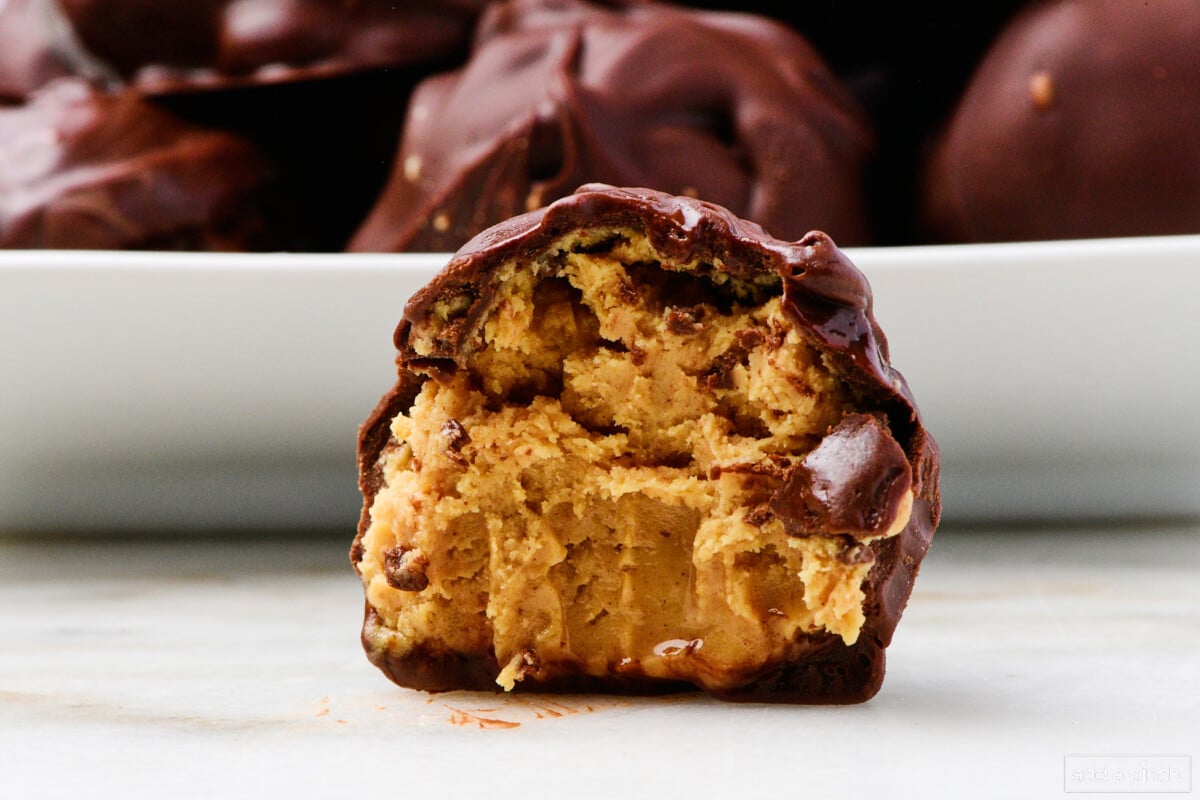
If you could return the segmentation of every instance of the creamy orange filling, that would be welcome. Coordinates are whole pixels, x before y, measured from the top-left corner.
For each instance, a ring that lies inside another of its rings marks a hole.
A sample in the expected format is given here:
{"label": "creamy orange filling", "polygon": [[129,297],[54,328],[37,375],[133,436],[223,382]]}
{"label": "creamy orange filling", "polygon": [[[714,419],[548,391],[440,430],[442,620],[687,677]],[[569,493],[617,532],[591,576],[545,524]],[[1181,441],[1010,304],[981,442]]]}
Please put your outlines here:
{"label": "creamy orange filling", "polygon": [[463,653],[492,653],[501,669],[496,681],[508,690],[528,674],[551,676],[560,668],[596,675],[623,673],[690,680],[709,689],[729,688],[764,665],[785,658],[800,635],[827,631],[853,644],[864,622],[862,584],[871,565],[843,558],[844,540],[837,536],[789,537],[766,506],[784,468],[800,459],[855,403],[851,392],[792,330],[773,287],[727,281],[719,287],[693,263],[668,276],[652,264],[660,259],[645,239],[624,231],[602,254],[568,239],[540,279],[524,264],[508,264],[502,291],[463,370],[449,381],[427,380],[409,412],[396,417],[383,462],[385,484],[374,500],[360,566],[369,599],[384,625],[372,628],[375,645],[399,655],[426,641]]}

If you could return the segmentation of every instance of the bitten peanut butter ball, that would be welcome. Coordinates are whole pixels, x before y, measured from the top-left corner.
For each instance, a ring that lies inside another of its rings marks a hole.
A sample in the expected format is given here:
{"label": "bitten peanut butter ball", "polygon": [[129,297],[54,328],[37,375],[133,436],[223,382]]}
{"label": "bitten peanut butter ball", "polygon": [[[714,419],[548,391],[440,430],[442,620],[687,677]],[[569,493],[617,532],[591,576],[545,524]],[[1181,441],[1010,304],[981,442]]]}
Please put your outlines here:
{"label": "bitten peanut butter ball", "polygon": [[550,202],[591,181],[640,186],[705,198],[759,223],[776,237],[796,238],[815,226],[848,245],[867,240],[864,170],[874,142],[864,114],[803,37],[776,22],[745,14],[701,12],[650,2],[607,7],[575,0],[511,0],[491,5],[482,20],[466,67],[425,80],[413,95],[391,178],[377,205],[351,243],[351,249],[365,251],[452,251],[488,226]]}
{"label": "bitten peanut butter ball", "polygon": [[867,700],[881,687],[885,652],[939,518],[938,456],[902,376],[891,368],[866,281],[822,232],[785,244],[712,203],[645,190],[590,185],[555,203],[492,228],[466,244],[440,275],[409,302],[397,331],[399,380],[360,430],[359,461],[364,508],[350,557],[366,588],[363,641],[370,660],[400,685],[431,690],[470,688],[657,692],[694,686],[728,699],[840,704]]}

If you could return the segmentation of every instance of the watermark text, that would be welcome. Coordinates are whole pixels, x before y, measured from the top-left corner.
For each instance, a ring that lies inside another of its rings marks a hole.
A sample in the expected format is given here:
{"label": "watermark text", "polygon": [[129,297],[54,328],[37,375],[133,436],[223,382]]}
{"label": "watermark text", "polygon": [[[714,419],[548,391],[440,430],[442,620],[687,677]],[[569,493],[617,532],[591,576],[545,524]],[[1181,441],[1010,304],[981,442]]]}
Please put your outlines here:
{"label": "watermark text", "polygon": [[1067,755],[1064,760],[1064,793],[1189,793],[1191,789],[1191,755]]}

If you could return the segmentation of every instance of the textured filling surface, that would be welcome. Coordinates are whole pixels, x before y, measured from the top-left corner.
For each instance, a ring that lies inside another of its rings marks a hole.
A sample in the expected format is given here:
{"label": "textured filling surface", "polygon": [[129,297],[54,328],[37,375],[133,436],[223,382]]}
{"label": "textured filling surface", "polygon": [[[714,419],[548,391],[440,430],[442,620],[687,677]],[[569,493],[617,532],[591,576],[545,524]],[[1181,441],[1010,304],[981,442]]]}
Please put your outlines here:
{"label": "textured filling surface", "polygon": [[[807,635],[829,633],[852,645],[864,624],[864,580],[871,568],[870,551],[842,534],[790,536],[769,506],[786,473],[856,406],[855,394],[796,332],[782,310],[777,276],[742,281],[703,263],[664,263],[645,237],[628,229],[572,232],[532,263],[513,261],[499,268],[497,296],[457,370],[425,380],[410,408],[391,421],[392,440],[382,454],[383,485],[374,498],[359,567],[379,623],[366,628],[367,646],[399,656],[435,644],[438,651],[495,657],[498,684],[509,690],[527,676],[543,679],[564,673],[682,679],[711,690],[735,687],[772,663],[786,661]],[[908,520],[900,518],[887,531],[895,534]]]}

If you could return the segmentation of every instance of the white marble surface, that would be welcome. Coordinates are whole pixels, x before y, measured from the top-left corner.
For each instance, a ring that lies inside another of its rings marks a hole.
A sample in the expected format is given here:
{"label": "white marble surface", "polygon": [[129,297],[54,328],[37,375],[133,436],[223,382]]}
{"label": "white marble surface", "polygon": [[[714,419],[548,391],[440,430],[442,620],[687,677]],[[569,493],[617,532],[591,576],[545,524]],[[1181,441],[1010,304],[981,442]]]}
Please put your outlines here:
{"label": "white marble surface", "polygon": [[816,708],[721,704],[695,695],[635,700],[592,696],[516,698],[458,693],[430,696],[393,687],[365,661],[357,639],[362,599],[341,540],[12,540],[0,540],[0,798],[258,797],[262,796],[420,798],[485,793],[499,797],[847,797],[1063,797],[1065,756],[1075,754],[1185,754],[1200,762],[1200,524],[1075,529],[941,531],[889,654],[889,674],[881,694],[862,707]]}

